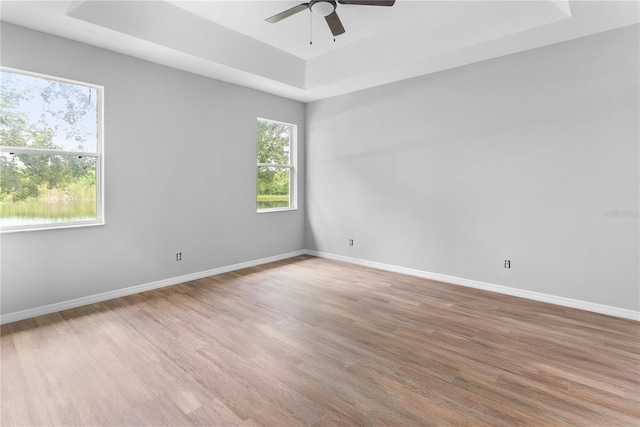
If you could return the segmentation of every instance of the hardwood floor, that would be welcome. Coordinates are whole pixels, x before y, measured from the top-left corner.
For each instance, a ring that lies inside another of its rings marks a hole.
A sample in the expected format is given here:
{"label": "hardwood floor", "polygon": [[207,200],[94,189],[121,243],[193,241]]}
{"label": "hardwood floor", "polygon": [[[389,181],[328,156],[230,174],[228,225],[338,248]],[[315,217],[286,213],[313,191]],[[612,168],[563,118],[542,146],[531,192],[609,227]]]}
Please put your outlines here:
{"label": "hardwood floor", "polygon": [[26,425],[177,425],[310,426],[335,425],[612,426],[640,426],[640,323],[632,321],[311,257],[304,256],[1,326],[1,426]]}

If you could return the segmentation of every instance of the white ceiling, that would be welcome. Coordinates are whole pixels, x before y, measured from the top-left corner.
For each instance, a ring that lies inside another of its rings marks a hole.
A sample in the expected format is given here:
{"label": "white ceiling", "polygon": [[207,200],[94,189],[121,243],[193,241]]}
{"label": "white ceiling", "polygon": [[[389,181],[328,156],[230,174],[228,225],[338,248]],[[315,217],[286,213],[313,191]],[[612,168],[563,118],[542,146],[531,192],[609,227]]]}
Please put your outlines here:
{"label": "white ceiling", "polygon": [[397,0],[393,7],[381,7],[338,4],[337,11],[347,32],[334,40],[323,18],[304,11],[275,24],[265,23],[265,18],[296,5],[302,1],[199,1],[163,0],[131,1],[125,0],[15,1],[1,0],[0,17],[4,21],[131,55],[162,64],[306,102],[434,72],[629,25],[640,22],[639,1],[571,1],[567,0],[441,1]]}

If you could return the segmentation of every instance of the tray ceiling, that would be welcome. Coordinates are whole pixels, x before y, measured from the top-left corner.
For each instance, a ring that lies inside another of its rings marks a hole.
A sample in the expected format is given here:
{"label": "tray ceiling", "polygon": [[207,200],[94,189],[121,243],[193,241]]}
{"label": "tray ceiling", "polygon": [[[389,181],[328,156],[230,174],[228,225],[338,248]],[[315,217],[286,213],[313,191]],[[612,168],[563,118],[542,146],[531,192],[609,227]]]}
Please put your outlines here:
{"label": "tray ceiling", "polygon": [[338,4],[337,11],[347,32],[334,39],[323,18],[304,11],[275,24],[266,23],[264,19],[301,2],[297,1],[162,1],[4,1],[0,3],[2,20],[177,68],[307,102],[534,48],[633,24],[639,22],[638,2],[545,0],[529,1],[429,1],[397,0],[393,7],[356,6]]}

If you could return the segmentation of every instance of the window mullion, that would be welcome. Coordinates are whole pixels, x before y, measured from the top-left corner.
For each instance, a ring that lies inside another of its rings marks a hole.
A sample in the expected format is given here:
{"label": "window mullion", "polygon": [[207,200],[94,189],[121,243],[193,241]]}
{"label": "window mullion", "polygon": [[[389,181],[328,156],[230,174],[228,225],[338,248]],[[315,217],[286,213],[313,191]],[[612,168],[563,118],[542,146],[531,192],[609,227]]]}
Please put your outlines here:
{"label": "window mullion", "polygon": [[72,151],[67,150],[47,149],[24,147],[0,146],[0,152],[4,153],[17,154],[33,154],[56,155],[70,156],[87,157],[98,157],[101,155],[96,152]]}
{"label": "window mullion", "polygon": [[282,164],[264,163],[257,163],[257,167],[265,167],[284,168],[293,169],[293,166],[291,165]]}

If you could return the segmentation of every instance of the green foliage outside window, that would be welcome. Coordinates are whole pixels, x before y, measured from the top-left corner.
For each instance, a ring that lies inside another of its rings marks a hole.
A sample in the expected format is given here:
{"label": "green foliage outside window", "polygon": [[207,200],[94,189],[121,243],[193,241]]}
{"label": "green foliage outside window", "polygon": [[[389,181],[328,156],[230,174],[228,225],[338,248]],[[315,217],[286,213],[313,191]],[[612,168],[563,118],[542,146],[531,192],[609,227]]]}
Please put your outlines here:
{"label": "green foliage outside window", "polygon": [[257,176],[257,205],[258,209],[278,208],[291,206],[291,169],[282,165],[291,165],[291,139],[292,125],[264,120],[258,120],[257,125]]}
{"label": "green foliage outside window", "polygon": [[97,214],[96,192],[97,157],[88,154],[97,152],[97,89],[64,82],[15,73],[2,71],[0,75],[0,144],[3,148],[0,158],[0,226],[15,226],[95,219]]}

